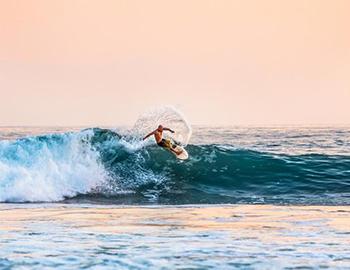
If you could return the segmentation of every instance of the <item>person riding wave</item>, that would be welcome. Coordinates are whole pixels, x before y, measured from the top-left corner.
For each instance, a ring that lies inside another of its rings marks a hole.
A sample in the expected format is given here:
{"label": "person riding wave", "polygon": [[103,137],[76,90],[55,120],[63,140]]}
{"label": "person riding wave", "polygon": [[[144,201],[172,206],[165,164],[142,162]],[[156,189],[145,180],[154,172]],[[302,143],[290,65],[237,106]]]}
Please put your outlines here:
{"label": "person riding wave", "polygon": [[143,139],[144,140],[153,135],[154,135],[157,145],[164,148],[168,149],[173,152],[177,155],[181,154],[183,152],[182,150],[178,151],[175,150],[176,146],[175,144],[172,144],[170,140],[167,140],[163,138],[163,131],[168,131],[172,133],[174,133],[174,131],[169,128],[165,127],[164,127],[161,125],[159,125],[157,129],[146,135]]}

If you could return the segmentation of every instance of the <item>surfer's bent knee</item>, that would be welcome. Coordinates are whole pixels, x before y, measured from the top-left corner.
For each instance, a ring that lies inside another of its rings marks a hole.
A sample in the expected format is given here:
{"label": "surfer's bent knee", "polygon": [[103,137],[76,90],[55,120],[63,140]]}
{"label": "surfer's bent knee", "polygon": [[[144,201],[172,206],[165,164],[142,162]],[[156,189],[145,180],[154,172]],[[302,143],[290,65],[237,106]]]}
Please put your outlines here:
{"label": "surfer's bent knee", "polygon": [[164,139],[161,140],[161,141],[156,144],[159,146],[165,148],[169,148],[169,146],[168,142]]}

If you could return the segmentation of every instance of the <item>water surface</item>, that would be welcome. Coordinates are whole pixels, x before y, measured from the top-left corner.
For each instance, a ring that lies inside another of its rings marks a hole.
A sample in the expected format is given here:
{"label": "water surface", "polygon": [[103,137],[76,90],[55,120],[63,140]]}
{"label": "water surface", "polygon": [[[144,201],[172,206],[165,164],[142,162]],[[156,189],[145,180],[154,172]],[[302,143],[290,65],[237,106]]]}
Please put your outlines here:
{"label": "water surface", "polygon": [[6,127],[0,128],[0,269],[234,269],[350,269],[350,127],[202,127],[196,126],[189,144],[186,148],[191,156],[186,162],[176,160],[173,155],[155,145],[151,140],[145,143],[128,128],[64,128]]}
{"label": "water surface", "polygon": [[0,266],[4,269],[14,266],[25,269],[30,268],[38,269],[62,267],[64,269],[205,269],[307,269],[329,268],[334,269],[348,269],[350,262],[350,206],[287,206],[253,205],[173,206],[132,207],[65,205],[52,204],[48,205],[11,205],[0,205],[0,218],[2,222],[0,226]]}

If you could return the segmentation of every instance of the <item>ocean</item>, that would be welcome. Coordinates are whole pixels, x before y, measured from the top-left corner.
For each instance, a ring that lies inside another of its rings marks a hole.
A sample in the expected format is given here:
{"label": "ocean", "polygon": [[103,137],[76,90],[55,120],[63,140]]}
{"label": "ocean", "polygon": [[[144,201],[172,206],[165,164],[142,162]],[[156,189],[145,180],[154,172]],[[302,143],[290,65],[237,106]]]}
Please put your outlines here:
{"label": "ocean", "polygon": [[0,127],[0,269],[229,269],[350,269],[350,127],[312,127],[304,126],[264,127],[220,126],[216,127],[194,126],[186,144],[190,158],[185,161],[177,160],[172,154],[156,145],[152,140],[143,143],[133,129],[126,127],[112,128]]}

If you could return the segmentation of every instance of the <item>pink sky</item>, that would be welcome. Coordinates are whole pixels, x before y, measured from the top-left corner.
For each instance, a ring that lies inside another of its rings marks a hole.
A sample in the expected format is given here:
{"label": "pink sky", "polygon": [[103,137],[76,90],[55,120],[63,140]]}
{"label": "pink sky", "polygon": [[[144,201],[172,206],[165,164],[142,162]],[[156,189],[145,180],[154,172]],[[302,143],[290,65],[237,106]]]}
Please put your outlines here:
{"label": "pink sky", "polygon": [[344,0],[284,0],[213,1],[209,0],[152,1],[84,0],[9,0],[0,2],[0,125],[111,125],[132,124],[139,114],[151,106],[166,104],[178,106],[192,123],[202,124],[253,125],[290,124],[350,124],[350,1]]}

